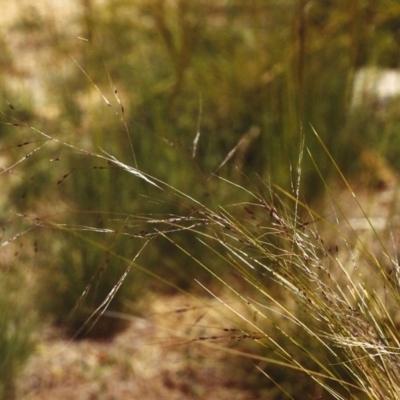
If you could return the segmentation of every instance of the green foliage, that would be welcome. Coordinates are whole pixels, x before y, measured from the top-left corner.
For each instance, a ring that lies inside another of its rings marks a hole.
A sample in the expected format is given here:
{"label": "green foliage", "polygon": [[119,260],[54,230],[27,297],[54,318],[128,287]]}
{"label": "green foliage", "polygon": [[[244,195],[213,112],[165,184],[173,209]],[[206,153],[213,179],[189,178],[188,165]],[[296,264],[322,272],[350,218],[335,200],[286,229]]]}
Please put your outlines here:
{"label": "green foliage", "polygon": [[[22,296],[23,291],[21,278],[17,284],[4,271],[1,271],[0,300],[0,371],[0,399],[11,400],[15,398],[15,384],[20,370],[33,351],[35,342],[33,336],[34,330],[36,326],[34,316],[35,312],[29,307],[29,302],[26,296]],[[19,292],[19,295],[14,294]]]}
{"label": "green foliage", "polygon": [[[247,174],[258,173],[289,189],[292,178],[287,165],[295,164],[301,135],[307,136],[307,144],[326,177],[333,171],[319,151],[311,132],[310,123],[318,130],[344,172],[353,171],[357,163],[357,153],[350,150],[365,141],[361,129],[351,130],[346,123],[348,117],[354,68],[367,63],[389,66],[378,54],[387,54],[388,38],[393,33],[392,24],[396,14],[363,1],[355,4],[346,1],[313,3],[273,2],[256,1],[247,5],[234,1],[219,4],[179,1],[174,4],[159,0],[137,3],[115,0],[102,5],[86,3],[83,17],[75,21],[89,40],[51,48],[60,62],[74,66],[67,53],[71,53],[111,102],[110,81],[117,89],[126,112],[125,116],[139,167],[175,186],[193,179],[192,173],[182,174],[188,167],[187,160],[191,155],[199,117],[201,135],[196,156],[196,166],[206,175],[212,173],[252,126],[256,126],[261,131],[236,158],[241,158],[240,167]],[[116,131],[116,118],[104,117],[104,106],[89,104],[87,94],[95,89],[80,69],[70,67],[62,79],[51,77],[51,100],[59,102],[63,123],[70,123],[73,131],[95,132],[100,141],[95,141],[126,162],[132,161],[132,153],[125,134]],[[303,166],[305,198],[310,199],[317,193],[313,163],[306,159]],[[230,177],[232,161],[219,172]],[[394,41],[390,51],[397,55]],[[166,152],[166,142],[173,147]]]}

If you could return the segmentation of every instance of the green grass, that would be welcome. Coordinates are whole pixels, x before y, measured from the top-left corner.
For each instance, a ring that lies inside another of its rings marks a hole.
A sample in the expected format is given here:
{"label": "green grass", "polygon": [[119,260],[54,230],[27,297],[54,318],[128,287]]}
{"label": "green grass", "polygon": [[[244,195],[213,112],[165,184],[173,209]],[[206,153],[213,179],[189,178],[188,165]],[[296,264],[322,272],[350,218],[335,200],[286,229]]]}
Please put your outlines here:
{"label": "green grass", "polygon": [[2,271],[1,275],[2,279],[0,290],[0,352],[1,356],[0,363],[0,399],[15,399],[16,393],[15,387],[21,368],[29,357],[34,352],[36,341],[34,333],[37,326],[36,314],[37,310],[33,310],[28,306],[32,298],[23,293],[20,287],[24,283],[24,279],[20,277],[17,283]]}

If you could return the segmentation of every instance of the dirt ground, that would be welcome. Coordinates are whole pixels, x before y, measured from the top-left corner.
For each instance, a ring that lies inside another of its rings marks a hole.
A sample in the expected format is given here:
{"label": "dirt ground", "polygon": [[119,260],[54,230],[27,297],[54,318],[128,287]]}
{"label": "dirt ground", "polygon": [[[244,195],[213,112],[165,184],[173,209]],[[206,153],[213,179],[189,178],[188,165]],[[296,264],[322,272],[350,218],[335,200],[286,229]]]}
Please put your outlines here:
{"label": "dirt ground", "polygon": [[[221,328],[221,322],[224,318],[209,300],[207,306],[196,300],[189,301],[185,296],[164,296],[153,300],[149,310],[149,318],[133,318],[128,328],[111,341],[93,341],[89,340],[71,341],[62,338],[58,331],[51,327],[42,333],[36,352],[28,362],[17,383],[17,399],[29,400],[50,399],[56,400],[67,399],[89,400],[94,399],[114,400],[135,399],[227,399],[249,400],[259,398],[259,393],[243,387],[243,363],[248,362],[245,358],[231,356],[225,352],[224,348],[238,348],[232,339],[233,333],[228,333]],[[218,339],[200,340],[202,338],[212,336]],[[227,321],[222,326],[229,327],[233,325]],[[251,373],[258,374],[254,366]]]}

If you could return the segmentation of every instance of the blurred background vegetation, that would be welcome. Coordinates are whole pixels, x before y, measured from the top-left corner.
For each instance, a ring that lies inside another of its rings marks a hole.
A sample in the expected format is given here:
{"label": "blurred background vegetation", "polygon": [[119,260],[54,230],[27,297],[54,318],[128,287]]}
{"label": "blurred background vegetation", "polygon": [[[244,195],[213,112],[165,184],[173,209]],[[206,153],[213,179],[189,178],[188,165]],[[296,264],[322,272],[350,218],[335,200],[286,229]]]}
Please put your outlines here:
{"label": "blurred background vegetation", "polygon": [[[312,156],[306,154],[302,162],[302,197],[308,202],[316,202],[324,192],[319,173],[328,181],[335,178],[334,168],[312,132],[314,127],[345,174],[372,185],[383,186],[379,168],[383,164],[395,175],[400,168],[398,131],[400,116],[394,102],[384,114],[365,108],[351,108],[354,75],[358,69],[367,66],[398,69],[400,58],[400,3],[395,0],[370,1],[366,0],[250,0],[174,0],[78,0],[65,6],[65,15],[59,10],[22,2],[2,31],[0,65],[1,111],[60,140],[93,152],[105,151],[120,160],[192,196],[211,208],[246,200],[246,193],[232,192],[230,186],[213,177],[214,173],[246,187],[252,182],[269,181],[290,191],[297,180],[297,164],[303,139]],[[70,322],[71,332],[76,332],[93,310],[104,300],[143,243],[132,233],[144,230],[141,220],[133,220],[131,216],[174,216],[188,211],[188,202],[161,191],[125,173],[51,142],[2,176],[1,220],[4,241],[47,220],[69,224],[76,229],[64,232],[34,229],[18,241],[26,240],[30,256],[24,262],[38,272],[29,286],[55,321]],[[154,239],[140,262],[144,269],[182,288],[191,287],[194,277],[205,279],[211,278],[166,241]],[[1,161],[5,169],[39,146],[43,137],[31,129],[6,124],[11,120],[3,114],[1,128]],[[163,287],[138,268],[129,274],[110,307],[118,311],[133,303],[147,283],[158,288]],[[15,250],[8,250],[1,262],[2,273],[9,273],[9,267],[22,263]],[[201,260],[203,247],[188,234],[177,238]],[[83,226],[115,229],[114,235],[80,232]],[[131,237],[117,233],[122,226],[130,226]],[[208,266],[218,269],[220,260],[207,260]],[[225,165],[220,166],[235,147],[235,151]],[[111,333],[106,327],[98,335]]]}

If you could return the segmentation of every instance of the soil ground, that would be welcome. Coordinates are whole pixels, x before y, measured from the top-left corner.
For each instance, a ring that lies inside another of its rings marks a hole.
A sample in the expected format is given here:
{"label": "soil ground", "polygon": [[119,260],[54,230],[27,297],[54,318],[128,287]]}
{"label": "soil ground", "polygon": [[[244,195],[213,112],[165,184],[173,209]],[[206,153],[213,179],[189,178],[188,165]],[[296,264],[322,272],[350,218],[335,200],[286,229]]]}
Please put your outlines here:
{"label": "soil ground", "polygon": [[[162,399],[227,399],[249,400],[259,398],[259,394],[249,388],[243,388],[243,368],[239,367],[248,361],[244,358],[234,357],[223,351],[223,347],[236,348],[231,338],[233,333],[226,333],[220,328],[213,328],[221,320],[221,316],[212,305],[206,306],[195,300],[188,302],[187,297],[177,296],[155,297],[148,309],[149,318],[132,318],[128,328],[112,340],[106,341],[83,340],[77,341],[68,341],[54,328],[50,328],[43,332],[36,352],[28,362],[17,384],[17,398],[25,400],[50,399],[54,400],[75,399],[85,400],[98,399],[110,400],[139,399],[155,400]],[[218,336],[219,339],[199,340],[200,337]],[[253,366],[252,373],[258,375],[256,370]]]}

